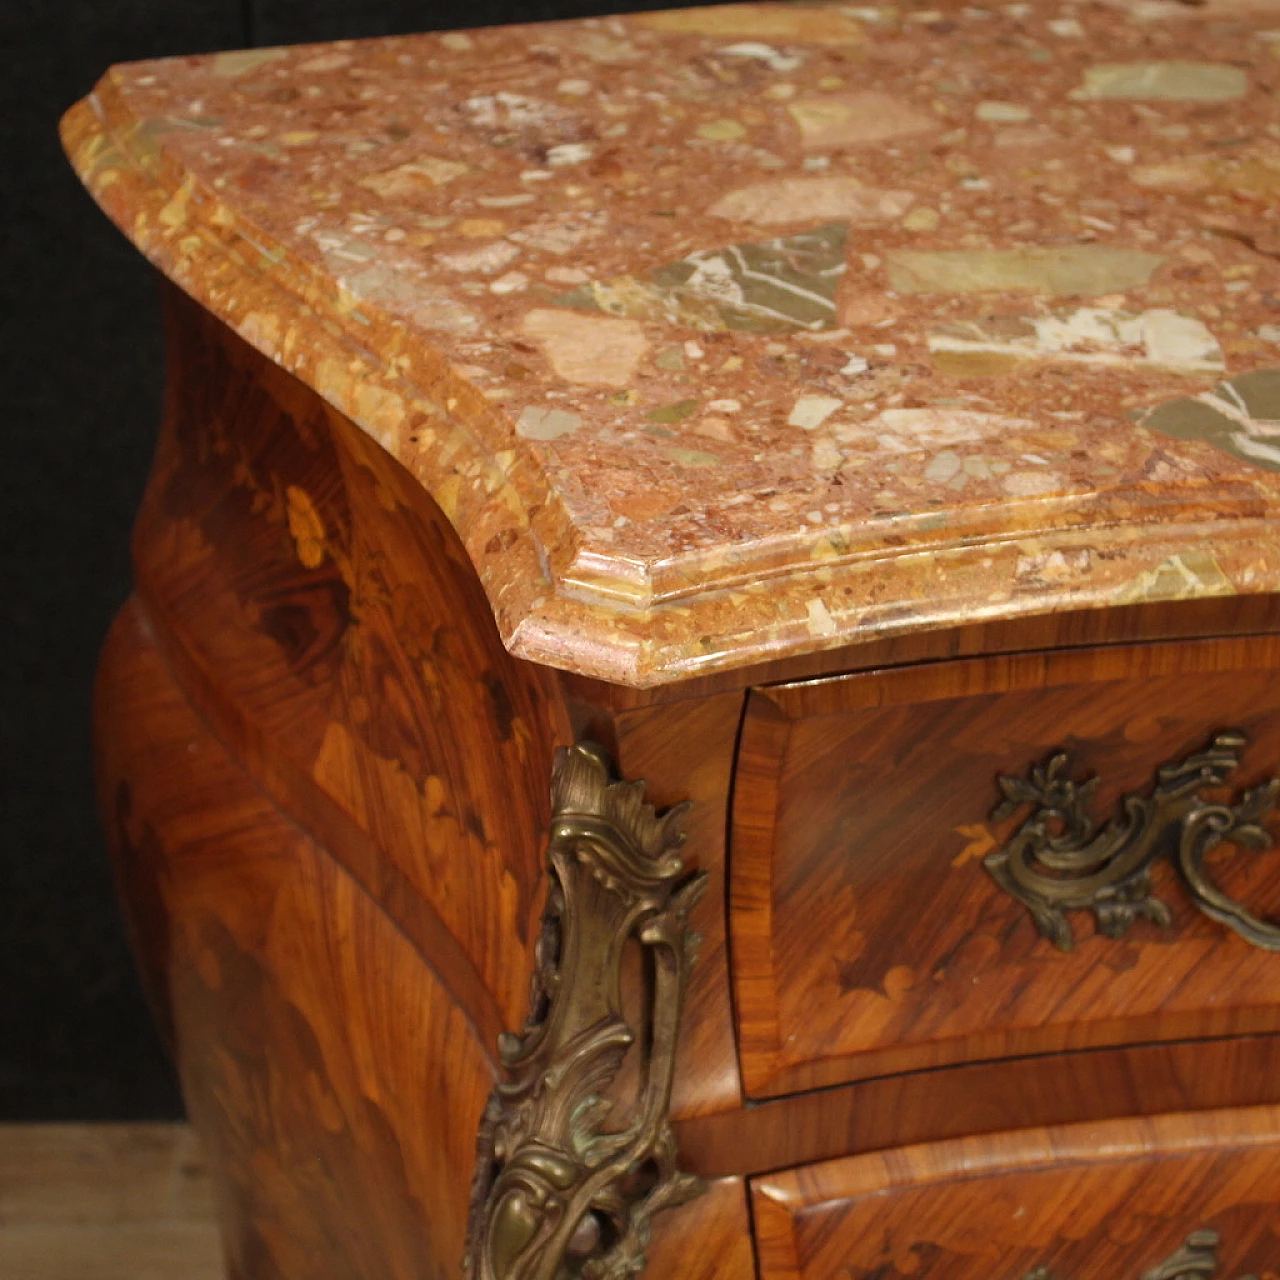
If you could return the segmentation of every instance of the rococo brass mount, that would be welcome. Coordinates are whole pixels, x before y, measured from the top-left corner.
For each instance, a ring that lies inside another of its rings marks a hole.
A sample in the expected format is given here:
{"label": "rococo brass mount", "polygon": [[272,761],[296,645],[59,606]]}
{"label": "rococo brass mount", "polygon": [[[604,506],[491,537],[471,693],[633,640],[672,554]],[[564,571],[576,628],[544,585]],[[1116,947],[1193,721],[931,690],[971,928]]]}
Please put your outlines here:
{"label": "rococo brass mount", "polygon": [[[606,753],[591,744],[581,744],[559,752],[553,775],[548,897],[536,953],[530,1012],[521,1035],[504,1035],[498,1049],[511,1079],[495,1088],[481,1125],[465,1266],[470,1280],[624,1280],[643,1270],[651,1214],[689,1199],[702,1189],[698,1179],[678,1171],[668,1112],[685,985],[698,939],[688,929],[688,915],[705,888],[705,875],[687,875],[682,857],[684,804],[659,817],[643,800],[643,782],[613,782]],[[651,967],[643,1026],[633,1028],[623,1015],[623,951],[637,942]],[[631,1047],[644,1058],[634,1100],[606,1096]],[[619,1129],[604,1128],[614,1113],[622,1118]]]}
{"label": "rococo brass mount", "polygon": [[[1144,1272],[1140,1280],[1207,1280],[1215,1275],[1219,1266],[1217,1253],[1220,1237],[1218,1232],[1210,1229],[1194,1231],[1179,1249],[1162,1263]],[[1024,1280],[1053,1280],[1052,1274],[1047,1268],[1039,1267],[1028,1274]],[[1258,1280],[1257,1276],[1241,1276],[1238,1280]]]}
{"label": "rococo brass mount", "polygon": [[984,858],[984,865],[999,885],[1029,909],[1041,933],[1063,950],[1072,950],[1075,936],[1066,911],[1092,909],[1101,933],[1114,939],[1123,935],[1140,915],[1167,927],[1172,923],[1168,906],[1151,892],[1150,867],[1162,855],[1170,856],[1197,908],[1260,948],[1280,951],[1280,927],[1260,920],[1218,888],[1205,873],[1205,858],[1222,840],[1253,851],[1268,848],[1272,839],[1262,823],[1280,793],[1280,780],[1275,779],[1243,793],[1235,805],[1204,800],[1201,790],[1222,786],[1237,767],[1246,736],[1238,729],[1219,733],[1205,750],[1160,767],[1151,794],[1127,793],[1121,801],[1121,814],[1098,826],[1087,811],[1099,779],[1076,782],[1068,776],[1069,758],[1061,749],[1023,778],[1002,775],[997,782],[1004,797],[992,812],[993,821],[1004,821],[1029,804],[1032,810],[1002,848]]}

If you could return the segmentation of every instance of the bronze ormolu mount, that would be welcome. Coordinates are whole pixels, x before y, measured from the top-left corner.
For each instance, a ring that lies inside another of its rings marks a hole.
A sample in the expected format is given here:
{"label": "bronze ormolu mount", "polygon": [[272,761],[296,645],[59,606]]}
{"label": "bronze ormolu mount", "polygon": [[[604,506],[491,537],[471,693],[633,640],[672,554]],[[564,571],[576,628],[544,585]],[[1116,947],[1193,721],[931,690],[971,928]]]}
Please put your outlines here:
{"label": "bronze ormolu mount", "polygon": [[[643,782],[614,782],[606,753],[591,744],[580,744],[559,752],[553,774],[548,897],[536,953],[530,1013],[521,1034],[502,1036],[498,1049],[510,1079],[496,1086],[480,1128],[465,1270],[472,1280],[624,1280],[643,1270],[652,1214],[697,1195],[700,1181],[678,1170],[668,1114],[685,985],[698,939],[688,929],[688,915],[705,888],[706,876],[687,874],[680,853],[684,804],[659,817],[643,798]],[[652,969],[643,1025],[631,1026],[623,1013],[621,983],[624,950],[632,943],[641,946]],[[644,1055],[636,1098],[619,1107],[605,1097],[629,1050]],[[614,1112],[625,1114],[620,1129],[605,1127]]]}
{"label": "bronze ormolu mount", "polygon": [[1167,927],[1172,923],[1169,908],[1151,892],[1150,867],[1160,855],[1171,858],[1197,908],[1260,948],[1280,951],[1280,927],[1259,919],[1216,887],[1205,871],[1205,857],[1223,840],[1250,850],[1268,849],[1272,839],[1262,823],[1280,795],[1280,779],[1244,792],[1236,804],[1210,803],[1200,791],[1223,786],[1237,765],[1247,737],[1237,729],[1217,734],[1206,749],[1160,767],[1151,794],[1128,793],[1122,798],[1119,815],[1099,825],[1087,811],[1099,779],[1076,781],[1068,776],[1069,758],[1060,750],[1023,777],[1002,776],[997,780],[1003,797],[990,816],[1002,822],[1028,804],[1031,811],[1003,847],[984,858],[984,866],[1000,886],[1029,909],[1041,933],[1064,951],[1074,946],[1074,931],[1065,913],[1070,910],[1093,910],[1100,933],[1115,939],[1123,935],[1139,916]]}

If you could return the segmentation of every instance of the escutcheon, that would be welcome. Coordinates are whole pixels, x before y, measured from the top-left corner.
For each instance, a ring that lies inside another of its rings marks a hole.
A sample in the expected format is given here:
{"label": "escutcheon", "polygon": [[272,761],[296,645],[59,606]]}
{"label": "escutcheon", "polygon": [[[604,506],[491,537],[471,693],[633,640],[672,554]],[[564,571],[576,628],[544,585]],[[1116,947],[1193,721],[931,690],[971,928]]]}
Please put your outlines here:
{"label": "escutcheon", "polygon": [[[606,753],[589,743],[560,751],[553,773],[548,897],[536,954],[529,1015],[521,1034],[501,1037],[499,1051],[510,1078],[495,1089],[481,1125],[465,1267],[470,1280],[624,1280],[643,1270],[651,1218],[658,1210],[687,1201],[702,1189],[699,1180],[678,1170],[668,1111],[685,987],[698,939],[688,928],[688,915],[705,888],[706,876],[687,874],[680,852],[685,804],[659,816],[643,799],[643,782],[615,782]],[[645,1010],[632,1026],[624,1015],[621,983],[624,953],[631,944],[641,947],[649,970]],[[632,1048],[642,1058],[633,1097],[609,1093],[625,1057]]]}
{"label": "escutcheon", "polygon": [[999,885],[1029,909],[1041,933],[1064,951],[1073,949],[1074,932],[1065,912],[1085,909],[1093,911],[1101,934],[1118,939],[1141,916],[1168,928],[1172,921],[1167,905],[1151,892],[1150,867],[1160,856],[1170,856],[1197,907],[1261,949],[1280,950],[1280,926],[1261,920],[1216,887],[1205,870],[1206,856],[1223,840],[1252,851],[1269,848],[1272,838],[1262,823],[1276,803],[1280,782],[1277,778],[1243,793],[1234,805],[1207,801],[1200,792],[1223,786],[1236,767],[1247,736],[1235,729],[1218,733],[1206,749],[1160,767],[1151,794],[1129,793],[1122,798],[1119,815],[1099,825],[1089,814],[1089,803],[1099,781],[1096,776],[1080,782],[1069,777],[1069,756],[1062,749],[1022,777],[1002,776],[997,780],[1003,798],[990,815],[1002,822],[1027,805],[1030,812],[1003,847],[986,857],[983,864]]}

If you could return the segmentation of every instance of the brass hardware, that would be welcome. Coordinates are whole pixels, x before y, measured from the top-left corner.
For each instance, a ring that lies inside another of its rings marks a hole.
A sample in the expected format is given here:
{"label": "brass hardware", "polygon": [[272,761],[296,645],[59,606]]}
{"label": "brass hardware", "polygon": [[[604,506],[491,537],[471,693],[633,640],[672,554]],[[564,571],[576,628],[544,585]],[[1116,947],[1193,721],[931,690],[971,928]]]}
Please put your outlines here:
{"label": "brass hardware", "polygon": [[[1144,1272],[1140,1280],[1206,1280],[1216,1274],[1219,1264],[1217,1254],[1220,1237],[1217,1231],[1209,1229],[1194,1231],[1177,1251],[1162,1263]],[[1025,1280],[1053,1280],[1052,1273],[1046,1267],[1038,1267],[1026,1275]],[[1241,1276],[1238,1280],[1258,1280],[1258,1276]]]}
{"label": "brass hardware", "polygon": [[1200,1230],[1188,1237],[1184,1245],[1160,1265],[1144,1273],[1142,1280],[1189,1280],[1193,1277],[1212,1277],[1218,1269],[1217,1248],[1219,1236],[1215,1230]]}
{"label": "brass hardware", "polygon": [[1219,732],[1207,749],[1161,767],[1151,794],[1126,793],[1121,802],[1121,815],[1099,825],[1089,815],[1088,806],[1099,779],[1076,782],[1068,776],[1069,757],[1061,749],[1023,778],[1002,776],[997,780],[1003,797],[990,816],[1002,822],[1028,804],[1032,810],[1002,848],[984,858],[984,866],[1000,886],[1029,909],[1041,933],[1066,952],[1074,946],[1074,931],[1065,913],[1070,910],[1093,910],[1100,934],[1120,938],[1140,915],[1168,928],[1173,922],[1167,905],[1152,893],[1149,868],[1164,853],[1172,859],[1198,908],[1262,949],[1280,951],[1280,927],[1260,920],[1219,890],[1205,873],[1204,862],[1210,851],[1224,840],[1252,851],[1270,847],[1272,838],[1261,823],[1280,795],[1280,778],[1244,792],[1236,805],[1208,802],[1199,795],[1202,789],[1222,786],[1237,767],[1246,736],[1239,729]]}
{"label": "brass hardware", "polygon": [[[559,751],[552,778],[552,821],[548,855],[550,887],[536,951],[530,1013],[521,1034],[500,1037],[499,1052],[510,1079],[495,1088],[482,1122],[468,1233],[466,1271],[471,1280],[626,1280],[643,1270],[652,1213],[691,1199],[703,1189],[699,1179],[679,1171],[668,1115],[685,984],[698,940],[688,929],[688,915],[706,887],[706,875],[688,875],[679,852],[686,803],[659,817],[643,799],[643,782],[613,782],[607,754],[589,743]],[[639,943],[653,969],[644,1026],[630,1027],[622,1010],[621,976],[624,951],[631,940]],[[635,1042],[644,1062],[634,1102],[619,1132],[604,1128],[615,1104],[603,1097]]]}

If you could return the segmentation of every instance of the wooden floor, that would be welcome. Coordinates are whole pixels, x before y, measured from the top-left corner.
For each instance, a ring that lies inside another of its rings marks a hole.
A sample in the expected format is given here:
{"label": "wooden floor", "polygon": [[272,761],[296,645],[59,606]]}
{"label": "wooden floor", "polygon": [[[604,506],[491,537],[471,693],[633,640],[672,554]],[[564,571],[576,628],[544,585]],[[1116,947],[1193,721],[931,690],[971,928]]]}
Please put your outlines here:
{"label": "wooden floor", "polygon": [[225,1280],[212,1218],[207,1173],[197,1145],[187,1127],[171,1125],[87,1126],[0,1125],[0,1276],[5,1280]]}

